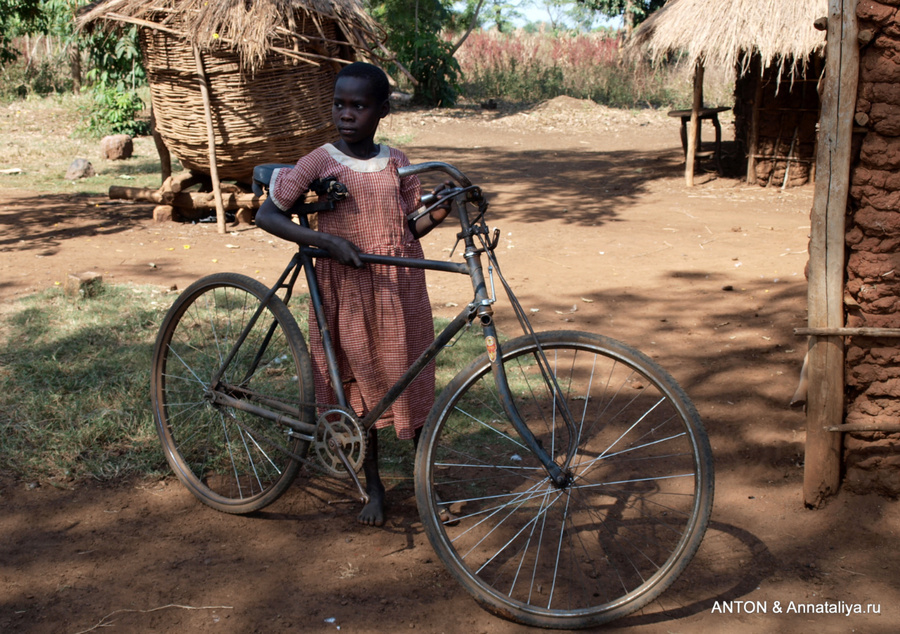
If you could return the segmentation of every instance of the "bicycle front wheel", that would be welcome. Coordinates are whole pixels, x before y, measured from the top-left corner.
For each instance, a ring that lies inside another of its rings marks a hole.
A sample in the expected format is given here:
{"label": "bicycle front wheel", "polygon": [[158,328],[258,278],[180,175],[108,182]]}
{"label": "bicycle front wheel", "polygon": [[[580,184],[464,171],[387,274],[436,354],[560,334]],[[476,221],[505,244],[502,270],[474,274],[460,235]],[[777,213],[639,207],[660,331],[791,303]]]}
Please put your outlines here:
{"label": "bicycle front wheel", "polygon": [[[182,293],[164,318],[154,349],[151,383],[152,402],[157,428],[167,460],[179,479],[199,500],[220,511],[239,514],[253,512],[271,503],[293,482],[309,443],[293,434],[289,426],[259,412],[275,412],[311,423],[315,409],[301,404],[315,402],[311,363],[301,331],[283,301],[273,296],[215,385],[211,384],[269,289],[244,275],[224,273],[201,278]],[[216,391],[259,408],[254,411],[216,403]]]}
{"label": "bicycle front wheel", "polygon": [[568,458],[572,484],[557,489],[536,457],[528,450],[504,412],[487,356],[479,357],[450,383],[436,402],[423,431],[416,463],[416,496],[425,530],[439,556],[458,580],[487,610],[523,624],[559,628],[578,628],[601,624],[631,613],[658,597],[682,572],[698,549],[709,519],[713,495],[713,470],[710,446],[696,409],[673,379],[642,353],[606,337],[562,330],[537,335],[571,417],[568,426],[560,415],[559,402],[536,360],[537,347],[532,336],[521,337],[503,345],[503,361],[515,406],[535,437],[560,466]]}

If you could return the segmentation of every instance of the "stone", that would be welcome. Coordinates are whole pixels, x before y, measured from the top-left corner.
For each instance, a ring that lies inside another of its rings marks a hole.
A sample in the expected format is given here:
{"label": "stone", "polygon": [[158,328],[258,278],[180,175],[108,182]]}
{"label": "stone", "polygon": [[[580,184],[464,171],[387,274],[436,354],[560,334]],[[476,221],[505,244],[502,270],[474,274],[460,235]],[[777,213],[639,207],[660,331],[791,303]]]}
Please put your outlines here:
{"label": "stone", "polygon": [[895,137],[887,137],[874,133],[869,133],[863,141],[860,156],[860,161],[864,167],[888,170],[897,170],[900,166],[900,140]]}
{"label": "stone", "polygon": [[872,105],[870,115],[874,130],[881,135],[889,137],[895,137],[900,136],[900,105],[876,103]]}
{"label": "stone", "polygon": [[863,89],[872,95],[866,99],[873,103],[878,102],[883,103],[900,105],[900,84],[889,82],[878,82],[867,84]]}
{"label": "stone", "polygon": [[94,169],[91,163],[86,159],[77,158],[71,163],[65,175],[65,180],[74,180],[91,177],[95,175]]}
{"label": "stone", "polygon": [[865,0],[857,5],[857,16],[859,20],[870,21],[878,24],[882,24],[886,23],[892,19],[896,9],[889,6],[884,6],[888,3],[882,3],[871,0]]}
{"label": "stone", "polygon": [[68,275],[64,287],[64,292],[66,296],[77,299],[90,298],[96,296],[100,292],[102,285],[102,275],[95,272],[88,271],[80,273]]}
{"label": "stone", "polygon": [[108,160],[122,160],[130,158],[133,154],[133,141],[131,136],[124,134],[105,136],[100,142],[101,152],[101,157]]}
{"label": "stone", "polygon": [[175,219],[174,207],[170,205],[158,205],[153,210],[153,218],[155,222],[168,222]]}
{"label": "stone", "polygon": [[883,55],[883,51],[871,48],[869,48],[861,60],[859,81],[863,82],[882,83],[895,81],[900,71],[900,64],[896,58]]}
{"label": "stone", "polygon": [[255,217],[254,210],[246,207],[240,207],[235,214],[235,218],[238,224],[252,224]]}

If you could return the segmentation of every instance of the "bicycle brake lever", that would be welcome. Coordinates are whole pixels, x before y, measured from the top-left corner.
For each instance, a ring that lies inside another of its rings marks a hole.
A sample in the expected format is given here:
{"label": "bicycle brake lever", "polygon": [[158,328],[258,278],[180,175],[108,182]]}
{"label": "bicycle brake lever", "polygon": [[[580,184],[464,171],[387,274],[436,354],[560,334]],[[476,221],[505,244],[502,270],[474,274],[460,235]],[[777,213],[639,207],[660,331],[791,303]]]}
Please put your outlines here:
{"label": "bicycle brake lever", "polygon": [[490,251],[494,251],[499,243],[500,233],[500,229],[495,227],[491,238],[488,244]]}

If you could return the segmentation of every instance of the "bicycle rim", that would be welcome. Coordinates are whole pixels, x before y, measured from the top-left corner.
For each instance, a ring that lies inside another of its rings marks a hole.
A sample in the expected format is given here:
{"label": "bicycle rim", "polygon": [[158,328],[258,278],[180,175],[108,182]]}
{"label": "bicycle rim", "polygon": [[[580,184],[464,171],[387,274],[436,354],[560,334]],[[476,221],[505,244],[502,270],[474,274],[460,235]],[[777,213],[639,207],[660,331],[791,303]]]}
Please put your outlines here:
{"label": "bicycle rim", "polygon": [[[490,611],[521,623],[546,627],[578,628],[601,624],[637,610],[661,594],[685,568],[696,551],[708,523],[713,493],[712,459],[707,437],[694,407],[671,378],[644,355],[608,338],[576,332],[539,333],[541,345],[574,421],[575,448],[569,466],[574,481],[565,489],[555,489],[537,459],[528,451],[504,413],[486,356],[478,359],[454,379],[437,401],[424,431],[417,459],[417,500],[425,529],[438,555],[467,590]],[[531,430],[559,465],[567,458],[570,435],[535,358],[533,338],[525,336],[503,345],[503,359],[516,407]]]}
{"label": "bicycle rim", "polygon": [[[228,513],[247,513],[260,509],[273,501],[291,484],[301,464],[290,455],[304,456],[309,443],[289,434],[289,427],[235,408],[213,404],[210,398],[213,387],[210,382],[258,307],[267,287],[249,278],[235,274],[216,274],[194,283],[178,298],[164,320],[155,347],[151,391],[158,432],[169,464],[188,489],[204,503]],[[301,332],[286,306],[277,298],[272,298],[223,374],[217,389],[257,405],[288,404],[300,416],[300,404],[314,401],[311,366]]]}

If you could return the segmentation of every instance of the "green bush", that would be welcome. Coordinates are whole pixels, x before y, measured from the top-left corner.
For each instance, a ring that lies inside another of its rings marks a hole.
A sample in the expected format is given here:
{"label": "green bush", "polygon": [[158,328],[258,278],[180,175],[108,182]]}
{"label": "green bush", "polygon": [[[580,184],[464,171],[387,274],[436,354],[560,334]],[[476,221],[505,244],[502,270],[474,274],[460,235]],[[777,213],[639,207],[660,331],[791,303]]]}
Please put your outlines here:
{"label": "green bush", "polygon": [[60,59],[50,59],[28,64],[21,59],[0,68],[0,99],[7,101],[14,99],[25,98],[31,95],[38,95],[42,96],[70,92],[72,88],[72,79],[67,65]]}
{"label": "green bush", "polygon": [[89,134],[99,137],[111,134],[127,134],[133,136],[145,135],[149,133],[149,122],[137,118],[146,106],[136,91],[122,91],[112,88],[98,85],[94,90],[94,98],[92,108],[86,126],[86,130]]}

